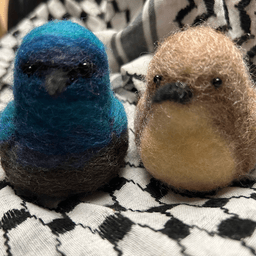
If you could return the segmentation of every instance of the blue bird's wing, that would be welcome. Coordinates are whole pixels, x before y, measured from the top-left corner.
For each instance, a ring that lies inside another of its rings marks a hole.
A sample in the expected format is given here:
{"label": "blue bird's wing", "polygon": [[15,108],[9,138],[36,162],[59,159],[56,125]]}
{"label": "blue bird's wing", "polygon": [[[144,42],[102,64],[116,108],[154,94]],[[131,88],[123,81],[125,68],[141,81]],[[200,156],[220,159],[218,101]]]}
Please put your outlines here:
{"label": "blue bird's wing", "polygon": [[15,129],[14,128],[14,121],[13,123],[14,118],[15,108],[14,101],[10,101],[12,102],[9,102],[5,109],[0,113],[0,143],[4,142],[11,138],[14,133]]}

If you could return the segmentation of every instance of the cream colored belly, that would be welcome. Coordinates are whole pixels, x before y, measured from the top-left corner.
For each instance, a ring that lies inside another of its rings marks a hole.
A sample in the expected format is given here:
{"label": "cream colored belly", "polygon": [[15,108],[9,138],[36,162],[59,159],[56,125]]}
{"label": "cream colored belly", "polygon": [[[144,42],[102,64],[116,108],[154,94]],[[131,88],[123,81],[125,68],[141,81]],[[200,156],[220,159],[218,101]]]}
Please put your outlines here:
{"label": "cream colored belly", "polygon": [[154,177],[163,181],[179,189],[186,189],[192,191],[208,191],[228,185],[233,179],[235,175],[235,162],[231,148],[211,125],[210,120],[202,107],[198,106],[190,106],[178,104],[170,102],[163,103],[154,105],[152,115],[149,117],[147,125],[142,132],[140,154],[145,167]]}

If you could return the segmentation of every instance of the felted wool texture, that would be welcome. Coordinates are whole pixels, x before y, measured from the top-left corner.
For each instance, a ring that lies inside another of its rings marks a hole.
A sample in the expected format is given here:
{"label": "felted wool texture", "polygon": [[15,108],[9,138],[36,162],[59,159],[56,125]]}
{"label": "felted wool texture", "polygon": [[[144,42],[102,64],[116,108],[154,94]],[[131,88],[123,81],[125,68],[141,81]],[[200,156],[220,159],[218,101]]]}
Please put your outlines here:
{"label": "felted wool texture", "polygon": [[125,166],[124,158],[128,148],[128,133],[127,130],[118,137],[114,134],[110,144],[99,151],[85,163],[83,167],[77,168],[73,167],[75,162],[84,157],[91,152],[86,152],[78,157],[75,154],[71,155],[67,155],[65,161],[61,163],[56,167],[52,168],[40,168],[32,166],[24,166],[17,161],[17,155],[14,148],[8,143],[3,144],[1,154],[1,161],[3,168],[5,171],[9,182],[20,195],[32,198],[35,202],[47,207],[49,206],[44,198],[61,199],[77,194],[84,193],[90,193],[96,190],[101,186],[107,183],[109,180],[117,175],[121,167]]}
{"label": "felted wool texture", "polygon": [[[149,66],[147,76],[147,88],[145,93],[138,103],[135,120],[136,141],[143,163],[148,171],[157,178],[178,189],[194,191],[208,191],[226,186],[236,179],[240,179],[252,170],[255,165],[256,153],[256,140],[255,93],[248,69],[244,62],[241,50],[226,36],[206,26],[200,26],[184,30],[171,35],[160,44]],[[163,76],[159,87],[167,84],[180,81],[188,85],[194,95],[188,103],[184,104],[167,101],[160,103],[153,103],[153,99],[158,87],[154,80],[155,75]],[[215,88],[212,82],[214,78],[219,78],[223,81],[221,87]]]}
{"label": "felted wool texture", "polygon": [[[36,193],[52,194],[53,197],[63,194],[73,193],[71,188],[66,190],[66,183],[70,182],[70,187],[80,184],[74,191],[79,192],[90,191],[103,184],[103,181],[115,175],[127,150],[128,138],[122,134],[127,134],[127,118],[123,105],[115,96],[110,87],[108,60],[103,43],[94,34],[85,28],[70,21],[53,21],[31,31],[24,39],[16,54],[14,72],[14,101],[9,103],[0,118],[0,132],[1,154],[4,167],[11,184],[26,188]],[[31,184],[37,184],[37,188],[32,188]],[[115,141],[118,145],[113,145],[113,137]],[[122,150],[115,150],[120,148],[119,139]],[[6,164],[7,158],[10,163]],[[74,173],[70,176],[74,169]]]}
{"label": "felted wool texture", "polygon": [[[123,106],[115,97],[110,89],[109,74],[107,56],[105,52],[104,45],[88,30],[80,26],[69,21],[54,21],[33,30],[29,35],[24,38],[24,42],[19,49],[15,60],[14,81],[14,97],[16,114],[19,118],[15,120],[16,134],[19,139],[20,144],[42,153],[53,154],[78,153],[93,147],[97,148],[106,146],[111,141],[111,133],[114,132],[119,136],[122,131],[127,128],[127,121]],[[72,69],[85,61],[92,63],[96,66],[96,72],[89,78],[78,77],[60,96],[53,100],[43,85],[45,78],[50,71],[68,67]],[[44,67],[30,77],[23,73],[22,68],[27,62],[44,64]],[[36,143],[39,137],[35,135],[40,133],[40,141],[43,143]],[[49,149],[49,144],[53,144],[53,148]]]}

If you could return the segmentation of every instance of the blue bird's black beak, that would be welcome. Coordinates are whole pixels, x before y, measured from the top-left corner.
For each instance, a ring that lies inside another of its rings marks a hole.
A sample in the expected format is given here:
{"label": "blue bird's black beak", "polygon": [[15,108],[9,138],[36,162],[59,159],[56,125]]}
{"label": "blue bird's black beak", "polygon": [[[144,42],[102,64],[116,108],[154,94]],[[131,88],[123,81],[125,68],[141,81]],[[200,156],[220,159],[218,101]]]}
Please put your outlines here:
{"label": "blue bird's black beak", "polygon": [[45,86],[46,90],[50,96],[56,96],[60,94],[70,85],[70,81],[69,72],[59,69],[60,70],[55,70],[50,73],[51,74],[46,75]]}
{"label": "blue bird's black beak", "polygon": [[187,84],[181,82],[177,82],[175,83],[168,83],[158,89],[157,90],[153,98],[153,103],[160,103],[167,100],[172,101],[183,104],[187,103],[192,99],[193,95],[192,91],[191,90]]}

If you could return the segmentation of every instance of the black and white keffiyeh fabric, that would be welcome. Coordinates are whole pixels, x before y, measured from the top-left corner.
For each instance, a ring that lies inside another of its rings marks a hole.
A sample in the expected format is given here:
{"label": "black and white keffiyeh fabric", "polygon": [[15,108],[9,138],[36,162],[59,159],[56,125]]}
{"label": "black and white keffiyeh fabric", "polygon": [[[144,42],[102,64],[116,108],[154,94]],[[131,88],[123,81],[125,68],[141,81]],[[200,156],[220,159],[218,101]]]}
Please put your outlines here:
{"label": "black and white keffiyeh fabric", "polygon": [[23,37],[33,28],[53,19],[70,19],[90,29],[105,43],[112,72],[111,76],[112,88],[124,106],[128,117],[129,133],[129,146],[125,168],[121,169],[119,175],[90,196],[84,197],[77,197],[64,201],[57,210],[49,210],[25,201],[17,196],[6,180],[4,171],[0,168],[0,256],[69,255],[146,255],[229,256],[239,255],[243,256],[256,255],[256,183],[251,179],[245,180],[223,189],[212,195],[204,196],[196,195],[190,196],[176,193],[160,182],[150,176],[141,163],[135,147],[133,123],[138,94],[142,94],[145,88],[144,79],[148,65],[158,41],[184,26],[205,23],[224,32],[243,48],[248,58],[252,76],[255,71],[256,57],[256,0],[105,0],[51,0],[39,6],[4,37],[0,41],[0,110],[12,99],[12,90],[13,60],[17,49]]}

